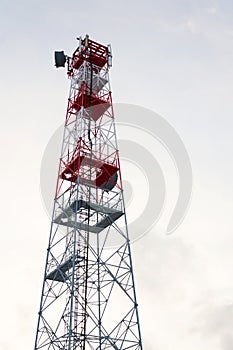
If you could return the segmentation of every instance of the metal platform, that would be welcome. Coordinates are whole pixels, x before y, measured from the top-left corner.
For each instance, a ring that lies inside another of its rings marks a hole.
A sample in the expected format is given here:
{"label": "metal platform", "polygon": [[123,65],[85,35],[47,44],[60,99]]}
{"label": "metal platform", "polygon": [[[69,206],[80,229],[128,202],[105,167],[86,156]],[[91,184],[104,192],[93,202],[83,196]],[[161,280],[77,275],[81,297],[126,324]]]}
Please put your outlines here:
{"label": "metal platform", "polygon": [[[54,222],[58,224],[70,227],[76,227],[76,228],[95,233],[98,233],[109,226],[119,218],[123,215],[123,212],[112,208],[107,207],[92,203],[88,204],[86,201],[82,200],[75,201],[56,218]],[[97,213],[105,214],[100,220],[93,225],[89,225],[83,222],[78,222],[77,219],[69,220],[74,214],[80,212],[78,211],[82,209],[89,209]]]}
{"label": "metal platform", "polygon": [[[66,167],[61,174],[61,178],[68,181],[76,182],[78,175],[80,176],[80,180],[86,183],[94,185],[98,187],[104,186],[116,173],[119,169],[115,164],[111,164],[97,159],[91,158],[87,156],[82,155],[78,155],[71,160],[66,166]],[[85,166],[90,166],[94,169],[98,170],[98,173],[94,179],[90,180],[88,179],[90,170],[86,167],[86,174],[84,171]]]}
{"label": "metal platform", "polygon": [[[84,61],[90,62],[94,65],[100,68],[101,68],[107,63],[108,59],[108,50],[107,46],[102,45],[94,41],[89,39],[88,41],[89,51],[85,44],[85,39],[83,39],[82,42],[82,49],[79,48],[74,52],[73,57],[73,67],[74,69],[78,69]],[[90,56],[90,52],[91,50],[91,54]]]}
{"label": "metal platform", "polygon": [[[55,269],[46,276],[46,279],[52,280],[60,282],[65,282],[68,278],[68,274],[67,276],[66,272],[73,267],[73,258],[72,257],[69,259],[61,264]],[[80,257],[75,259],[75,264],[74,262],[75,266],[76,264],[84,259],[83,257]]]}
{"label": "metal platform", "polygon": [[66,272],[72,267],[73,263],[73,259],[71,258],[65,262],[57,267],[56,269],[49,273],[46,277],[46,279],[53,280],[61,282],[63,282],[68,279]]}
{"label": "metal platform", "polygon": [[69,107],[69,111],[75,110],[78,113],[83,106],[85,110],[86,109],[88,108],[93,112],[91,116],[94,121],[96,121],[107,111],[111,104],[110,97],[109,93],[101,97],[96,96],[92,93],[91,99],[89,93],[85,91],[81,91],[75,99],[76,100],[72,101]]}

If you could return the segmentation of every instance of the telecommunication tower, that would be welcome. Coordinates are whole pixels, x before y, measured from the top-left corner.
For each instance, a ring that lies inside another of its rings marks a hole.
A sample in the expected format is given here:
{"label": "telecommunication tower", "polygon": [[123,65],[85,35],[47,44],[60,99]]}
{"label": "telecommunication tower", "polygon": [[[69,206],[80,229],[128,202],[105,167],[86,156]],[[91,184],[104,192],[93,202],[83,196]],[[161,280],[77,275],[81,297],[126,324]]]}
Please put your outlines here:
{"label": "telecommunication tower", "polygon": [[64,132],[51,226],[39,313],[35,345],[35,350],[105,350],[109,349],[122,350],[142,350],[142,346],[130,247],[123,194],[119,157],[115,129],[114,117],[109,79],[109,70],[112,60],[111,47],[102,45],[89,39],[88,35],[83,39],[78,37],[79,45],[70,58],[62,52],[55,52],[56,67],[68,65],[68,76],[71,81],[71,85],[64,128]]}

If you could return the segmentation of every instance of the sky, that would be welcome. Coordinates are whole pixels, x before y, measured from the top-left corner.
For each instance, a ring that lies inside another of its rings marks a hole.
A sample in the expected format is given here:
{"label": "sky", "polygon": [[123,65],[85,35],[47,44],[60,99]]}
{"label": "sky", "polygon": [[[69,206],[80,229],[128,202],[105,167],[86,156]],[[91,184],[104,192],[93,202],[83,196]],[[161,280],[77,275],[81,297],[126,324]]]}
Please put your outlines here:
{"label": "sky", "polygon": [[[0,74],[1,116],[0,140],[1,144],[1,196],[1,294],[0,298],[1,316],[0,349],[8,350],[15,348],[22,350],[33,349],[50,220],[43,206],[40,190],[40,174],[41,162],[46,146],[54,132],[64,121],[69,85],[65,72],[54,69],[53,50],[63,50],[71,55],[77,44],[76,37],[88,33],[93,39],[106,44],[111,43],[113,51],[113,66],[110,77],[114,102],[136,104],[152,110],[164,117],[175,129],[182,139],[190,157],[193,171],[193,191],[191,204],[184,221],[172,235],[166,236],[158,222],[145,237],[132,244],[133,258],[144,350],[231,350],[233,346],[233,334],[232,227],[233,167],[232,160],[233,140],[232,136],[233,50],[233,5],[231,1],[194,0],[186,1],[130,1],[51,1],[19,1],[15,2],[2,0],[0,6],[0,36],[1,58]],[[135,190],[135,205],[140,202]]]}

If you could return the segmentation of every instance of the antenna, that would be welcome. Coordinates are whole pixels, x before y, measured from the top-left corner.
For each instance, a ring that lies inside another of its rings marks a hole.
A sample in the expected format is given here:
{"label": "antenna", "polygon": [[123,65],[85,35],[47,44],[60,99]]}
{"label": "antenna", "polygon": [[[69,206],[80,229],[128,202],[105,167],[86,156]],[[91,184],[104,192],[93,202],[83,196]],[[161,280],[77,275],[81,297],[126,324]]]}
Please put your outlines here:
{"label": "antenna", "polygon": [[64,131],[49,239],[34,350],[142,350],[142,345],[131,252],[124,201],[119,154],[115,129],[115,124],[109,78],[109,69],[112,64],[111,47],[91,40],[87,34],[84,40],[80,37],[78,45],[71,57],[66,56],[63,51],[55,51],[55,67],[64,67],[68,62],[68,75],[71,84],[64,126]]}

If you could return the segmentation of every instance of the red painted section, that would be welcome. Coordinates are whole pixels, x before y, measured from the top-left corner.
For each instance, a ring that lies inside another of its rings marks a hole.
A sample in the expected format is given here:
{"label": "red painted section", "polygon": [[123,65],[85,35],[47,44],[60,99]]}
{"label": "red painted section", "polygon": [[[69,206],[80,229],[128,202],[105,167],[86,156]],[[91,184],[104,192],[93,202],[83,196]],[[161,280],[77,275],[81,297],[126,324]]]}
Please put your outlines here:
{"label": "red painted section", "polygon": [[[105,58],[99,57],[96,55],[92,55],[92,61],[93,65],[95,65],[101,68],[107,63],[107,59]],[[89,62],[90,62],[90,56],[86,57],[85,56],[81,57],[78,57],[74,58],[73,64],[73,68],[76,69],[77,69],[81,66],[84,61],[85,60]]]}
{"label": "red painted section", "polygon": [[68,163],[64,171],[62,172],[61,177],[62,179],[67,180],[73,182],[75,182],[77,178],[77,173],[76,173],[79,169],[83,160],[84,156],[77,156],[77,157],[73,159],[70,163]]}
{"label": "red painted section", "polygon": [[117,171],[119,169],[115,166],[107,163],[104,163],[101,167],[100,169],[101,171],[100,175],[97,176],[95,180],[96,186],[99,187],[109,180]]}
{"label": "red painted section", "polygon": [[94,121],[97,121],[111,105],[109,96],[107,96],[107,99],[103,99],[98,97],[94,95],[93,94],[90,100],[90,96],[86,91],[82,92],[78,95],[73,103],[71,103],[70,109],[74,109],[78,112],[82,107],[86,108],[95,107],[91,109],[92,114],[91,116]]}
{"label": "red painted section", "polygon": [[95,168],[99,169],[99,173],[94,180],[90,180],[87,178],[81,178],[82,181],[90,183],[99,187],[108,181],[119,169],[119,168],[112,164],[100,161],[100,160],[95,159],[91,159],[87,157],[82,155],[79,155],[76,157],[67,164],[65,169],[60,175],[63,180],[67,180],[72,182],[76,182],[81,166],[90,165]]}
{"label": "red painted section", "polygon": [[[82,50],[80,53],[78,48],[74,53],[72,60],[72,66],[74,69],[78,69],[84,61],[91,62],[92,64],[97,66],[101,68],[107,63],[108,59],[108,48],[94,41],[89,39],[88,42],[88,48],[84,47],[85,42],[83,38],[82,44],[83,44]],[[90,55],[90,51],[91,53],[91,58]]]}

